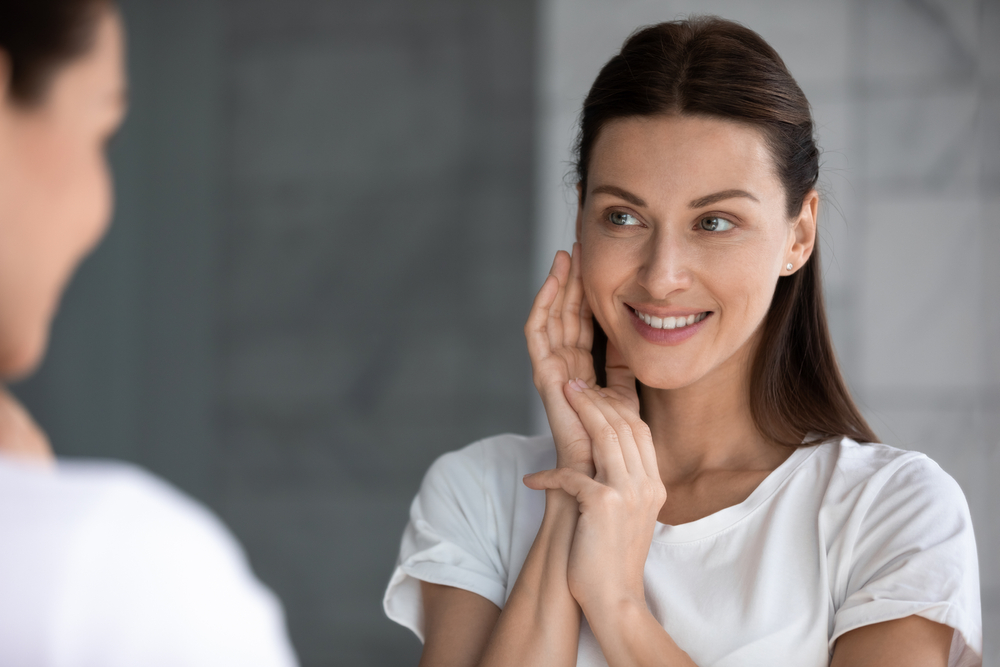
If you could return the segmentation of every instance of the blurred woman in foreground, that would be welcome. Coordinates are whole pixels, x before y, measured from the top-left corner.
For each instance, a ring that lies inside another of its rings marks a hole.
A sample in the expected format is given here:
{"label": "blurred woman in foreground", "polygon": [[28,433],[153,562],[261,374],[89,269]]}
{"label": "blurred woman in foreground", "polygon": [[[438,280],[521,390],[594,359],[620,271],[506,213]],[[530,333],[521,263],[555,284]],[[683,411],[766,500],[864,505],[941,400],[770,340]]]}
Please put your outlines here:
{"label": "blurred woman in foreground", "polygon": [[[158,479],[129,465],[55,462],[44,434],[12,396],[0,387],[0,624],[0,663],[16,665],[188,666],[249,665],[284,667],[296,664],[277,599],[255,579],[238,544],[211,513]],[[40,364],[60,296],[78,263],[99,242],[110,220],[113,196],[104,147],[121,122],[125,111],[123,32],[119,14],[110,0],[1,0],[0,5],[0,380],[24,377]]]}

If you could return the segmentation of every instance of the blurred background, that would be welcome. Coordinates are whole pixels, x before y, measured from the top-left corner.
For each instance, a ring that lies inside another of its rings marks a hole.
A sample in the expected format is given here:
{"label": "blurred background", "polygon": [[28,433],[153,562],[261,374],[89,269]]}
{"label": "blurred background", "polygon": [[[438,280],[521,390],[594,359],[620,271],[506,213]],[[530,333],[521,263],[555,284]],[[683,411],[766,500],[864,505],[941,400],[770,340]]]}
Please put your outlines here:
{"label": "blurred background", "polygon": [[14,388],[50,435],[58,455],[121,458],[147,466],[214,508],[243,542],[257,574],[283,599],[293,640],[304,666],[416,664],[420,643],[383,617],[381,603],[411,499],[427,466],[439,454],[490,434],[544,429],[520,328],[554,251],[571,243],[573,212],[569,149],[580,104],[596,72],[635,27],[700,11],[738,20],[758,31],[780,52],[813,104],[823,155],[821,245],[834,339],[850,385],[884,442],[928,453],[960,482],[971,506],[979,541],[987,666],[1000,667],[1000,252],[1000,3],[996,0],[363,0],[122,0],[130,40],[131,112],[111,151],[119,194],[114,226],[100,249],[85,263],[64,299],[47,360],[38,374]]}

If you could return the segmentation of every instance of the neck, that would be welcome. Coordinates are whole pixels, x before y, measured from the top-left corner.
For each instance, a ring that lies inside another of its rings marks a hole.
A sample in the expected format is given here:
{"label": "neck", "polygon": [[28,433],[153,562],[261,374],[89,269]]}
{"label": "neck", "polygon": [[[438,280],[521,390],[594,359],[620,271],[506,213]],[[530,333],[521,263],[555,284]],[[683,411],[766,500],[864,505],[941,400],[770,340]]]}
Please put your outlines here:
{"label": "neck", "polygon": [[26,461],[48,464],[55,460],[47,437],[16,398],[0,384],[0,454]]}
{"label": "neck", "polygon": [[792,451],[766,440],[755,426],[748,404],[748,363],[742,359],[732,359],[730,369],[721,368],[692,385],[677,389],[658,389],[642,386],[643,417],[651,429],[660,474],[666,486],[695,480],[703,473],[713,471],[770,471],[782,463]]}

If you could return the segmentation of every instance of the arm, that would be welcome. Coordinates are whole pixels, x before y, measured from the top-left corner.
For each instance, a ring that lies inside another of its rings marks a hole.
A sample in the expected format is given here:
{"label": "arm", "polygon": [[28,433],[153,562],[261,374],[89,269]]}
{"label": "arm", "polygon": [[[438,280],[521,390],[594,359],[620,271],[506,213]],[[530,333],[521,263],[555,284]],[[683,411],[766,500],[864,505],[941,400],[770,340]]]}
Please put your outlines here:
{"label": "arm", "polygon": [[944,667],[948,664],[949,652],[954,631],[951,627],[916,616],[910,616],[905,618],[861,627],[846,633],[837,640],[830,667]]}
{"label": "arm", "polygon": [[[567,575],[571,594],[580,604],[610,666],[667,665],[674,667],[690,667],[695,664],[676,644],[647,608],[644,591],[643,572],[657,515],[667,496],[659,475],[649,430],[631,405],[620,400],[618,389],[593,390],[580,380],[567,384],[566,395],[592,437],[596,474],[594,478],[566,468],[546,471],[527,476],[524,482],[531,488],[562,489],[579,501],[580,513],[572,543]],[[619,356],[609,342],[608,367],[615,366]]]}
{"label": "arm", "polygon": [[421,593],[424,611],[424,625],[425,641],[419,667],[447,667],[477,664],[500,614],[500,610],[494,603],[479,595],[462,589],[421,581]]}
{"label": "arm", "polygon": [[425,644],[420,663],[421,667],[462,667],[474,665],[576,665],[581,610],[568,591],[566,568],[578,510],[576,500],[558,490],[546,493],[546,511],[539,531],[503,610],[481,596],[461,589],[421,582],[425,623]]}
{"label": "arm", "polygon": [[540,529],[502,612],[491,602],[472,592],[421,582],[425,615],[425,646],[420,663],[421,667],[484,665],[576,665],[580,617],[580,608],[569,593],[566,576],[566,565],[578,510],[576,500],[561,492],[547,492],[546,512]]}
{"label": "arm", "polygon": [[[561,490],[546,491],[546,505],[542,523],[502,612],[484,600],[468,601],[471,593],[435,590],[427,584],[421,587],[431,595],[424,598],[425,620],[425,649],[421,665],[576,665],[581,609],[567,588],[567,563],[580,509],[575,499]],[[590,350],[593,338],[590,311],[583,296],[578,251],[572,258],[560,251],[534,303],[525,328],[534,382],[543,402],[555,442],[558,465],[588,475],[594,475],[590,437],[563,393],[564,385],[571,379],[582,377],[593,383],[595,376]]]}
{"label": "arm", "polygon": [[481,665],[495,667],[505,665],[574,666],[577,660],[581,611],[567,584],[567,564],[579,513],[576,500],[559,490],[546,491],[546,511],[539,531],[487,646]]}

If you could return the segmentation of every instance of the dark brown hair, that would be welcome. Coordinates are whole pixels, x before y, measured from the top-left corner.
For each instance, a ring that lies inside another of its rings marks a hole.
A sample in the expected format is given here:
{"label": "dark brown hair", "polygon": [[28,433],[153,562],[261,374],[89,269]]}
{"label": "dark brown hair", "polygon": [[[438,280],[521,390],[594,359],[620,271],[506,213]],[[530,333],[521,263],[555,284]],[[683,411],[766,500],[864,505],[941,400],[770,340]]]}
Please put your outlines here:
{"label": "dark brown hair", "polygon": [[[776,52],[758,34],[739,24],[714,17],[700,17],[648,26],[630,36],[618,54],[603,67],[584,102],[576,148],[576,168],[581,188],[581,207],[586,192],[589,160],[598,134],[609,121],[629,117],[677,114],[713,117],[739,122],[757,128],[764,136],[787,197],[786,206],[789,217],[799,214],[806,195],[817,185],[820,155],[813,136],[813,125],[808,102]],[[807,433],[827,438],[846,436],[863,443],[878,440],[852,400],[838,367],[828,329],[819,268],[819,249],[816,245],[808,262],[793,274],[779,278],[750,369],[749,404],[756,427],[768,440],[791,446],[801,445]],[[595,363],[602,383],[605,336],[599,330],[595,338]]]}
{"label": "dark brown hair", "polygon": [[8,92],[13,100],[23,105],[33,105],[44,99],[53,76],[60,67],[87,52],[93,44],[97,24],[103,10],[112,6],[112,0],[1,0],[0,5],[0,50],[9,58],[10,76]]}

